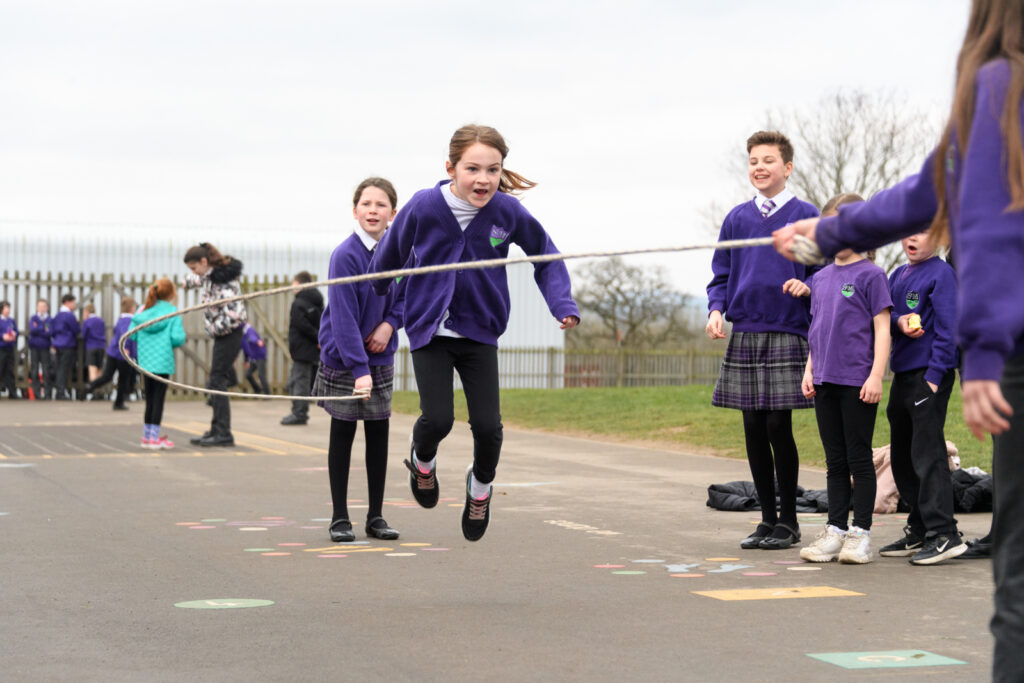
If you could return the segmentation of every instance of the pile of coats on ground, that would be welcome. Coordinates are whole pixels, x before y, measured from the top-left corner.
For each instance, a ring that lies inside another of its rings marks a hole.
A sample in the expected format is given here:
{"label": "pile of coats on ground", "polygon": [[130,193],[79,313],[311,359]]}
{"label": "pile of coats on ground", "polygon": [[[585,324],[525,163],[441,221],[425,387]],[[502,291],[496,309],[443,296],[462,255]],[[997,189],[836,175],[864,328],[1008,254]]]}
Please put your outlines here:
{"label": "pile of coats on ground", "polygon": [[[993,489],[992,476],[976,467],[961,468],[957,448],[952,442],[946,441],[954,494],[955,513],[992,512]],[[899,512],[908,512],[909,508],[901,501],[892,475],[890,461],[890,445],[874,448],[873,457],[877,481],[877,489],[874,510],[875,514],[889,514]],[[707,505],[715,509],[730,511],[742,511],[761,510],[753,483],[749,481],[735,481],[724,484],[713,484],[708,487]],[[811,490],[797,487],[797,512],[822,513],[828,510],[827,492],[823,489]]]}

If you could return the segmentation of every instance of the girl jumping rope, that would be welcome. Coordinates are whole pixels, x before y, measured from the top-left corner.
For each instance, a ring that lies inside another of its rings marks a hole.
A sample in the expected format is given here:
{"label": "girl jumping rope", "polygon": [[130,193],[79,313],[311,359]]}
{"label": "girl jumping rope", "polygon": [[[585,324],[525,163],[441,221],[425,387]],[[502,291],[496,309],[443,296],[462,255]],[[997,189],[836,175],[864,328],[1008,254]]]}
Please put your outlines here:
{"label": "girl jumping rope", "polygon": [[[328,463],[333,509],[330,537],[335,542],[355,541],[347,505],[347,492],[352,446],[359,419],[364,423],[366,468],[369,502],[365,531],[367,535],[386,540],[398,539],[399,533],[381,517],[387,467],[388,440],[394,370],[393,358],[397,345],[397,332],[402,320],[400,291],[378,296],[368,281],[352,285],[331,287],[328,292],[328,305],[322,316],[319,332],[320,362],[313,388],[313,396],[350,396],[355,392],[369,392],[365,401],[318,401],[331,417]],[[374,250],[395,214],[397,195],[391,183],[383,178],[371,177],[359,184],[353,198],[353,214],[357,222],[354,233],[333,251],[329,268],[329,278],[364,274]]]}
{"label": "girl jumping rope", "polygon": [[957,311],[957,341],[963,352],[961,372],[965,423],[979,439],[992,432],[995,496],[994,539],[995,613],[990,627],[995,637],[993,681],[1018,681],[1024,668],[1024,507],[1024,468],[1020,464],[1024,441],[1024,281],[1018,274],[1024,269],[1024,109],[1024,0],[974,0],[956,70],[956,85],[948,123],[935,151],[927,158],[920,173],[862,203],[843,207],[837,217],[799,222],[775,232],[775,249],[791,258],[796,234],[815,241],[826,256],[847,248],[868,249],[931,228],[939,243],[950,235],[960,283]]}
{"label": "girl jumping rope", "polygon": [[[510,300],[504,267],[409,276],[401,281],[406,288],[405,321],[420,398],[420,414],[412,431],[409,467],[411,492],[421,507],[432,508],[438,503],[439,487],[435,471],[437,448],[454,423],[453,371],[458,370],[464,388],[474,443],[473,463],[466,472],[462,529],[465,539],[475,542],[485,534],[490,516],[491,494],[502,443],[496,342],[507,326]],[[487,126],[467,125],[457,130],[450,141],[446,168],[449,179],[413,195],[379,244],[368,271],[379,272],[403,267],[454,263],[507,257],[510,243],[518,244],[528,255],[559,253],[541,225],[511,194],[531,188],[534,183],[503,167],[509,149],[499,132]],[[579,324],[579,311],[572,298],[568,270],[562,261],[535,265],[535,278],[551,312],[564,330]],[[373,287],[382,295],[392,283],[388,280],[376,280]]]}
{"label": "girl jumping rope", "polygon": [[[180,317],[173,317],[141,330],[135,334],[137,361],[140,367],[160,377],[167,378],[175,372],[174,348],[184,345],[186,337]],[[173,441],[159,434],[167,385],[144,375],[145,406],[144,429],[141,446],[148,449],[169,449],[174,447]],[[169,279],[161,278],[148,289],[144,309],[132,317],[131,326],[135,327],[155,318],[172,313],[177,310],[173,302],[177,296],[174,285]]]}

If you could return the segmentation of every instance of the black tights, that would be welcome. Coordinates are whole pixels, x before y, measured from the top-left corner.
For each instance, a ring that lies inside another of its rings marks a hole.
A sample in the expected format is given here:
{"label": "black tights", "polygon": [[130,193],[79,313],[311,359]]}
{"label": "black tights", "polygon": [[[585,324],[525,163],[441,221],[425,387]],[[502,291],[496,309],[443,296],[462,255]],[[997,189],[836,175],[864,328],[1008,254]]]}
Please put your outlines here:
{"label": "black tights", "polygon": [[[750,468],[758,498],[761,505],[762,522],[773,526],[778,522],[796,526],[796,494],[799,465],[797,448],[793,436],[790,410],[754,410],[742,412],[747,454]],[[776,476],[778,481],[779,511],[776,510]]]}
{"label": "black tights", "polygon": [[[347,505],[347,493],[352,446],[358,422],[332,419],[331,423],[328,465],[333,507],[332,523],[341,519],[350,520]],[[365,461],[368,489],[369,508],[367,514],[367,520],[382,516],[382,510],[387,466],[389,419],[364,421],[364,432],[366,444]]]}

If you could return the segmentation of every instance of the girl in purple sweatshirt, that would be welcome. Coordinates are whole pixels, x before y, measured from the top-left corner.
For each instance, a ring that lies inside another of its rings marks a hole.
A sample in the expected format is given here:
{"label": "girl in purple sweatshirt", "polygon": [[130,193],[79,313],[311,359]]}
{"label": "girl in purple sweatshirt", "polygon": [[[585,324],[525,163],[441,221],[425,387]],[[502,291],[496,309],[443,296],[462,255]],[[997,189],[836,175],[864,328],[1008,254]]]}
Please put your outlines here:
{"label": "girl in purple sweatshirt", "polygon": [[[421,413],[413,428],[408,466],[413,496],[421,506],[431,508],[437,505],[439,490],[434,465],[439,442],[449,433],[454,421],[452,373],[457,369],[463,384],[474,442],[473,465],[467,470],[462,525],[464,537],[473,542],[482,537],[488,526],[492,487],[502,443],[496,342],[507,326],[510,300],[504,267],[414,275],[401,280],[406,287],[405,321],[420,398]],[[467,125],[456,131],[451,140],[446,168],[450,179],[415,194],[380,243],[368,270],[378,272],[409,266],[446,264],[507,257],[510,243],[515,243],[529,255],[557,253],[557,249],[539,222],[510,194],[534,187],[534,183],[502,166],[509,149],[499,132],[487,126]],[[535,278],[554,318],[566,329],[579,323],[579,311],[572,298],[569,274],[563,261],[535,265]],[[382,279],[373,282],[378,293],[386,292],[392,281]]]}
{"label": "girl in purple sweatshirt", "polygon": [[[401,293],[376,294],[368,281],[349,285],[329,287],[328,304],[322,315],[319,330],[320,360],[313,388],[313,396],[351,396],[355,393],[365,393],[365,401],[318,401],[331,417],[328,465],[333,507],[330,537],[335,542],[355,541],[347,505],[347,493],[352,446],[359,420],[363,421],[365,441],[365,463],[369,501],[365,529],[366,535],[385,540],[396,540],[400,534],[381,517],[387,467],[389,424],[393,386],[393,358],[397,345],[397,330],[402,326]],[[332,252],[328,274],[330,279],[366,273],[372,255],[395,213],[397,194],[392,184],[384,178],[370,177],[359,184],[353,198],[353,214],[357,224],[353,233]]]}
{"label": "girl in purple sweatshirt", "polygon": [[929,229],[940,240],[949,234],[959,277],[956,336],[963,355],[961,372],[965,422],[979,439],[992,432],[995,496],[994,537],[995,613],[991,625],[996,642],[992,674],[995,681],[1017,680],[1024,667],[1024,497],[1024,468],[1019,464],[1024,447],[1024,288],[1024,187],[1024,109],[1021,102],[1024,89],[1024,6],[1023,0],[974,0],[957,66],[956,86],[948,124],[935,151],[928,156],[920,173],[858,205],[844,206],[837,217],[799,222],[774,233],[777,251],[791,258],[796,234],[815,241],[826,256],[846,247],[865,249]]}

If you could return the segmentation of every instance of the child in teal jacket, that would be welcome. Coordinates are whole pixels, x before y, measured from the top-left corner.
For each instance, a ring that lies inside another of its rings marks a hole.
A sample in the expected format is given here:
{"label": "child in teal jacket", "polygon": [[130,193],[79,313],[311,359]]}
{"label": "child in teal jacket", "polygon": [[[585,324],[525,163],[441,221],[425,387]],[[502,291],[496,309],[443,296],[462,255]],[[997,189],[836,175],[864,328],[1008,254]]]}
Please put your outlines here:
{"label": "child in teal jacket", "polygon": [[[165,379],[175,372],[174,348],[184,345],[186,337],[180,317],[173,317],[137,332],[134,336],[137,342],[137,361],[140,367],[147,371]],[[159,434],[167,385],[144,374],[143,378],[146,403],[142,447],[155,450],[173,448],[175,444],[165,436]],[[168,279],[162,277],[149,288],[143,309],[131,318],[133,327],[178,310],[172,302],[176,299],[175,285]]]}

